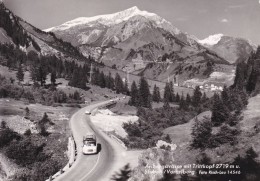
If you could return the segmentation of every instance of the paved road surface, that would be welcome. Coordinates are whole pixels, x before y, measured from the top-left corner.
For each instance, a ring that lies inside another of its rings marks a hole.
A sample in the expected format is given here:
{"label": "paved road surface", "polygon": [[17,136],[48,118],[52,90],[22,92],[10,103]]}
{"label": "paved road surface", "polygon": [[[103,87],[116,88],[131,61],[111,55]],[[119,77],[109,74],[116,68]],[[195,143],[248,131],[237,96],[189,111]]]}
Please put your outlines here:
{"label": "paved road surface", "polygon": [[[104,101],[106,102],[101,102],[93,104],[81,109],[73,115],[70,121],[70,124],[77,147],[78,153],[77,159],[73,165],[72,165],[71,169],[55,179],[55,180],[60,181],[100,181],[98,180],[105,181],[110,180],[112,175],[116,170],[124,165],[122,158],[122,156],[125,156],[125,150],[117,143],[102,132],[96,129],[90,121],[89,115],[86,115],[85,112],[87,110],[92,110],[96,108],[109,102],[110,101]],[[82,144],[83,146],[82,140],[84,135],[90,131],[95,133],[97,138],[97,142],[101,144],[101,151],[96,155],[82,155]]]}

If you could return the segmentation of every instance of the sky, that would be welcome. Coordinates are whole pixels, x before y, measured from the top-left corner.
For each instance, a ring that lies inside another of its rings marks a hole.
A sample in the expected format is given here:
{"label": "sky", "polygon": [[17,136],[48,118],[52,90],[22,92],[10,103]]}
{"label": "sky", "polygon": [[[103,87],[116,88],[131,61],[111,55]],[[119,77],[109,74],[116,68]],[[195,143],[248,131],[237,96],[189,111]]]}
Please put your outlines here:
{"label": "sky", "polygon": [[210,35],[221,33],[231,36],[244,38],[248,39],[256,45],[260,45],[260,0],[3,0],[6,6],[17,15],[33,25],[41,29],[45,29],[62,24],[67,21],[80,17],[89,17],[104,14],[108,14],[113,13],[127,9],[136,5],[141,10],[145,10],[149,12],[155,13],[172,23],[174,26],[182,31],[195,36],[200,39],[204,39]]}

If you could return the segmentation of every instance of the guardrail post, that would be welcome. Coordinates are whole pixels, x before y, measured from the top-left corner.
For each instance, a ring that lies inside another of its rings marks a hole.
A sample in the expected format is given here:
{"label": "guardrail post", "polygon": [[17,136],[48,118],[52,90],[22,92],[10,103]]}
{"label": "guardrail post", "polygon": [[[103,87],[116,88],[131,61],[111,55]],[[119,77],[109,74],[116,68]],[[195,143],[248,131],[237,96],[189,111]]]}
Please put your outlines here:
{"label": "guardrail post", "polygon": [[61,169],[60,172],[60,174],[64,173],[63,169]]}
{"label": "guardrail post", "polygon": [[50,176],[49,179],[49,181],[52,181],[52,176]]}

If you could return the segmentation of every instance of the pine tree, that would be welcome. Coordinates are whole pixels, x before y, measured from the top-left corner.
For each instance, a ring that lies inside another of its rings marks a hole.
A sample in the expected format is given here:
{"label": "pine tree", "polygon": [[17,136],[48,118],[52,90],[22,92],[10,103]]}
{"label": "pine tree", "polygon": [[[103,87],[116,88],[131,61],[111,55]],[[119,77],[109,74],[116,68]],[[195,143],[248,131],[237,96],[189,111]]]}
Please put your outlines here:
{"label": "pine tree", "polygon": [[170,87],[169,83],[167,83],[165,84],[164,93],[164,100],[166,101],[167,100],[169,102],[173,101],[172,100],[172,96]]}
{"label": "pine tree", "polygon": [[195,148],[199,148],[203,149],[209,146],[210,142],[212,127],[212,125],[209,119],[207,118],[205,118],[201,121],[200,122],[196,116],[195,119],[194,124],[192,128],[192,132],[191,134],[193,139],[192,142],[191,146]]}
{"label": "pine tree", "polygon": [[225,85],[222,92],[221,93],[221,98],[224,104],[227,105],[229,104],[230,98],[228,90],[226,85]]}
{"label": "pine tree", "polygon": [[1,121],[0,128],[2,129],[6,129],[7,128],[7,124],[6,121]]}
{"label": "pine tree", "polygon": [[213,104],[212,108],[211,112],[212,110],[212,115],[211,120],[214,126],[219,126],[223,123],[228,121],[229,117],[229,111],[225,105],[224,105],[222,100],[220,98],[218,94],[215,94],[213,98]]}
{"label": "pine tree", "polygon": [[228,107],[230,111],[235,111],[240,112],[243,108],[243,103],[241,99],[240,98],[239,91],[236,90],[236,89],[232,89],[234,90],[229,91],[229,100],[228,98],[229,101],[227,102],[226,103],[224,99],[223,101],[227,107]]}
{"label": "pine tree", "polygon": [[37,81],[39,81],[42,87],[44,84],[45,84],[47,75],[46,66],[45,68],[43,64],[41,64],[38,69],[37,74]]}
{"label": "pine tree", "polygon": [[73,99],[76,100],[80,100],[81,99],[80,94],[78,91],[75,91],[73,95]]}
{"label": "pine tree", "polygon": [[233,88],[242,89],[244,88],[245,81],[247,76],[247,63],[246,65],[245,61],[242,61],[238,63],[236,67],[236,71],[235,75],[234,84],[232,86]]}
{"label": "pine tree", "polygon": [[57,76],[56,77],[56,72],[54,71],[52,71],[51,76],[51,84],[54,85],[55,85]]}
{"label": "pine tree", "polygon": [[105,82],[105,76],[103,72],[104,71],[102,71],[99,76],[98,83],[98,84],[101,88],[105,88],[106,83]]}
{"label": "pine tree", "polygon": [[187,92],[186,98],[186,102],[188,106],[191,104],[191,98],[189,94]]}
{"label": "pine tree", "polygon": [[78,84],[79,86],[79,76],[80,78],[79,73],[79,71],[76,67],[73,72],[72,78],[70,80],[68,84],[70,86],[77,87]]}
{"label": "pine tree", "polygon": [[139,83],[139,101],[138,101],[140,105],[140,106],[148,108],[151,108],[152,107],[151,102],[151,96],[148,83],[146,79],[143,77],[141,77]]}
{"label": "pine tree", "polygon": [[40,135],[44,136],[48,136],[49,134],[46,129],[45,125],[47,124],[45,123],[50,123],[51,122],[49,118],[48,117],[47,113],[44,113],[44,115],[42,119],[38,122],[39,131]]}
{"label": "pine tree", "polygon": [[91,82],[89,83],[96,85],[98,85],[99,75],[100,74],[99,69],[95,68],[93,70],[92,79],[91,77]]}
{"label": "pine tree", "polygon": [[243,159],[239,154],[235,159],[233,163],[232,161],[232,165],[237,165],[240,167],[241,173],[240,175],[236,177],[234,175],[234,180],[247,180],[247,178],[252,178],[252,180],[260,180],[256,178],[260,178],[260,172],[259,174],[260,165],[256,159],[258,156],[257,154],[251,146],[246,152],[246,155]]}
{"label": "pine tree", "polygon": [[195,107],[199,107],[200,106],[202,94],[200,90],[199,86],[196,86],[193,94],[192,101],[192,105]]}
{"label": "pine tree", "polygon": [[31,79],[35,84],[37,81],[37,76],[38,68],[35,66],[31,66],[30,69],[30,75]]}
{"label": "pine tree", "polygon": [[260,169],[260,165],[257,161],[258,154],[255,151],[251,146],[246,152],[246,155],[244,159],[245,164],[243,165],[244,167],[244,172],[249,173],[250,173],[260,176],[259,169]]}
{"label": "pine tree", "polygon": [[79,85],[77,87],[85,90],[86,88],[86,84],[88,81],[87,82],[87,77],[83,75],[82,74],[80,81],[79,80]]}
{"label": "pine tree", "polygon": [[156,86],[156,84],[154,85],[153,96],[153,101],[158,103],[159,101],[160,103],[160,99],[161,100],[159,87]]}
{"label": "pine tree", "polygon": [[204,91],[202,98],[201,99],[201,103],[205,103],[208,99],[208,98],[205,92]]}
{"label": "pine tree", "polygon": [[110,72],[109,73],[107,82],[107,86],[108,88],[113,90],[114,88],[114,80]]}
{"label": "pine tree", "polygon": [[169,103],[167,99],[162,100],[164,101],[163,109],[164,108],[166,110],[168,110],[170,107]]}
{"label": "pine tree", "polygon": [[129,101],[129,105],[136,106],[138,106],[139,102],[138,101],[138,97],[139,95],[137,86],[135,82],[136,81],[133,81],[131,86],[131,90],[130,95],[131,97]]}
{"label": "pine tree", "polygon": [[248,103],[248,94],[246,93],[244,89],[242,90],[238,90],[238,93],[241,101],[243,105],[244,108]]}
{"label": "pine tree", "polygon": [[180,97],[178,93],[177,93],[175,98],[175,102],[179,103],[180,101]]}
{"label": "pine tree", "polygon": [[169,84],[170,92],[170,100],[168,101],[173,102],[174,102],[175,95],[174,94],[174,90],[173,83],[171,80]]}
{"label": "pine tree", "polygon": [[172,141],[169,134],[168,133],[165,137],[165,141],[168,143],[172,143]]}
{"label": "pine tree", "polygon": [[259,73],[255,69],[253,66],[253,69],[251,73],[247,82],[246,89],[248,92],[249,93],[253,92],[255,90],[258,79],[258,77]]}
{"label": "pine tree", "polygon": [[[205,152],[202,152],[199,156],[198,154],[198,158],[196,160],[196,164],[203,165],[210,165],[212,164],[212,160],[211,159]],[[208,178],[212,175],[208,174],[207,174],[203,176],[198,175],[196,175],[200,177],[198,177],[198,181],[211,180],[213,179]],[[199,170],[206,171],[207,171],[208,173],[209,169],[210,168],[202,168]],[[202,177],[203,179],[201,180],[200,178]]]}
{"label": "pine tree", "polygon": [[126,181],[130,178],[131,174],[132,170],[131,172],[130,165],[128,164],[124,166],[123,169],[122,168],[118,174],[117,172],[112,176],[111,180],[118,181]]}
{"label": "pine tree", "polygon": [[23,81],[24,79],[24,73],[22,67],[22,66],[20,63],[16,76],[19,82],[19,83]]}
{"label": "pine tree", "polygon": [[116,73],[115,80],[115,87],[116,93],[123,93],[124,87],[124,85],[122,79],[118,73]]}
{"label": "pine tree", "polygon": [[30,116],[30,111],[28,107],[26,107],[25,110],[25,117],[28,119]]}
{"label": "pine tree", "polygon": [[179,108],[182,110],[187,110],[188,108],[186,101],[183,94],[182,95],[180,99],[179,106]]}
{"label": "pine tree", "polygon": [[25,136],[30,136],[32,134],[30,129],[27,129],[24,133]]}
{"label": "pine tree", "polygon": [[39,124],[39,134],[43,136],[48,136],[49,134],[47,130],[46,129],[45,125],[43,124]]}
{"label": "pine tree", "polygon": [[226,85],[224,85],[223,91],[221,93],[221,100],[222,98],[223,102],[226,102],[227,101],[228,103],[229,99],[229,94],[228,89]]}
{"label": "pine tree", "polygon": [[44,124],[48,123],[49,121],[50,123],[50,119],[48,117],[47,113],[45,112],[43,117],[39,122],[39,123]]}

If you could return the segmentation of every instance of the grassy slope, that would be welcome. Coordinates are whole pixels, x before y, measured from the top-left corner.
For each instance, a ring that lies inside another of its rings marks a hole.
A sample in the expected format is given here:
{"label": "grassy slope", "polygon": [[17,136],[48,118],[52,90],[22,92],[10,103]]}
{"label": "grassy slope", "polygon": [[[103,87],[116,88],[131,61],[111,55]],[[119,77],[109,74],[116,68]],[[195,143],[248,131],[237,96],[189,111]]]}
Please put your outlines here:
{"label": "grassy slope", "polygon": [[[186,164],[191,164],[196,162],[196,155],[197,155],[201,152],[198,150],[191,150],[189,149],[189,145],[192,139],[191,134],[191,129],[194,123],[194,119],[193,119],[188,122],[188,123],[171,127],[168,128],[164,130],[164,134],[169,134],[170,137],[172,141],[172,143],[177,145],[177,147],[173,154],[174,156],[174,160],[175,164],[185,165]],[[199,121],[200,120],[203,119],[204,116],[211,116],[211,112],[207,111],[208,112],[204,112],[197,116]]]}
{"label": "grassy slope", "polygon": [[[194,119],[193,119],[188,122],[188,123],[175,126],[171,127],[168,128],[164,130],[164,134],[169,134],[173,143],[177,145],[178,147],[182,147],[189,144],[189,143],[192,139],[191,135],[191,129],[194,123]],[[208,112],[204,112],[198,115],[198,118],[199,120],[203,119],[204,116],[211,116],[211,112],[207,111]]]}
{"label": "grassy slope", "polygon": [[[211,158],[213,162],[218,162],[222,163],[232,161],[239,154],[243,157],[246,151],[252,146],[256,152],[260,155],[260,147],[259,143],[260,137],[260,133],[257,133],[254,128],[256,124],[259,124],[260,116],[260,95],[249,99],[249,103],[247,107],[243,113],[243,120],[239,123],[242,131],[238,137],[239,143],[233,147],[229,144],[224,144],[214,149],[206,149],[205,151],[210,158]],[[169,134],[173,143],[177,145],[176,151],[174,151],[174,155],[175,163],[185,165],[183,164],[195,163],[197,157],[201,151],[192,149],[189,148],[189,144],[192,139],[191,134],[191,129],[195,120],[193,119],[185,124],[171,127],[164,130],[164,134]],[[212,114],[208,111],[203,113],[198,116],[198,119],[202,119],[204,115],[208,115]]]}

